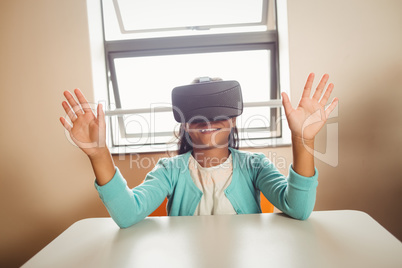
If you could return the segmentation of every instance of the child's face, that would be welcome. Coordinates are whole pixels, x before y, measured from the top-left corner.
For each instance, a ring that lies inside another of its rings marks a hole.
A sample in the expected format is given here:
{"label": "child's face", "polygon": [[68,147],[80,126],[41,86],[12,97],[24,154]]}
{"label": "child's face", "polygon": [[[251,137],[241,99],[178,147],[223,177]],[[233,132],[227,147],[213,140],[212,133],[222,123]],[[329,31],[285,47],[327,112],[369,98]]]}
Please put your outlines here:
{"label": "child's face", "polygon": [[191,123],[186,123],[186,130],[191,138],[190,143],[194,149],[205,149],[220,148],[227,147],[228,145],[229,134],[236,123],[236,119],[234,118],[224,120],[207,122]]}

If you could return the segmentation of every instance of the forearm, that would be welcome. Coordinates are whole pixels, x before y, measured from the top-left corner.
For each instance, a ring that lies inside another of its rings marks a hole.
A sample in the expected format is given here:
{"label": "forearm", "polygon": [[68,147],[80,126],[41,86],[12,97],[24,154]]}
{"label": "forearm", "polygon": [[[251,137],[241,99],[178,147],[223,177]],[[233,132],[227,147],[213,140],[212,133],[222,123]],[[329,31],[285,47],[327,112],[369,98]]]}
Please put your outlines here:
{"label": "forearm", "polygon": [[105,147],[105,148],[95,155],[89,157],[96,179],[97,184],[100,186],[107,184],[113,177],[115,173],[115,166],[111,155],[107,147]]}
{"label": "forearm", "polygon": [[256,185],[275,207],[290,216],[294,218],[303,220],[308,218],[314,207],[315,201],[318,173],[315,168],[312,173],[315,175],[307,177],[298,174],[293,167],[289,167],[289,173],[287,177],[283,176],[274,166],[267,165],[265,162],[261,162],[261,168],[256,171],[257,180]]}
{"label": "forearm", "polygon": [[283,191],[283,197],[280,208],[278,207],[281,211],[296,219],[304,220],[308,218],[314,208],[316,196],[316,188],[318,183],[317,179],[318,173],[311,177],[304,177],[298,174],[290,167],[289,174],[287,180],[287,184],[286,191]]}
{"label": "forearm", "polygon": [[142,220],[155,210],[171,192],[168,188],[171,184],[165,174],[165,171],[160,169],[155,170],[147,175],[144,182],[132,189],[127,186],[127,182],[123,177],[118,168],[117,167],[111,181],[105,185],[101,186],[95,183],[95,187],[97,190],[101,199],[114,221],[122,228],[128,227]]}
{"label": "forearm", "polygon": [[292,167],[295,172],[302,176],[309,177],[314,176],[315,172],[314,161],[314,154],[313,156],[314,148],[314,140],[302,140],[301,138],[292,136],[293,163]]}

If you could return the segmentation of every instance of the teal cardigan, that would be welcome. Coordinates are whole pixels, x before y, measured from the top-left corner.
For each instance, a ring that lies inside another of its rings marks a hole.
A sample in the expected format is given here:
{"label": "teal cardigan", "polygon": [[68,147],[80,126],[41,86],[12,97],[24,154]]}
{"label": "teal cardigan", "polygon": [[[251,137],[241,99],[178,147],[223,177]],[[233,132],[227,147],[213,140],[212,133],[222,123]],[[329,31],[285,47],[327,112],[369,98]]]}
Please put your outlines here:
{"label": "teal cardigan", "polygon": [[[106,185],[100,186],[95,183],[96,188],[102,201],[113,219],[122,228],[126,228],[142,220],[159,207],[166,197],[168,198],[167,211],[169,216],[192,216],[203,194],[201,190],[193,183],[188,166],[190,152],[170,158],[161,158],[152,171],[148,173],[143,183],[132,189],[128,188],[127,183],[117,167],[114,177]],[[316,168],[314,177],[304,177],[297,174],[290,165],[288,178],[282,175],[264,154],[244,152],[229,148],[232,154],[233,168],[232,183],[224,190],[225,194],[238,214],[261,213],[260,198],[260,191],[278,209],[294,218],[302,220],[307,219],[314,208],[318,174]]]}

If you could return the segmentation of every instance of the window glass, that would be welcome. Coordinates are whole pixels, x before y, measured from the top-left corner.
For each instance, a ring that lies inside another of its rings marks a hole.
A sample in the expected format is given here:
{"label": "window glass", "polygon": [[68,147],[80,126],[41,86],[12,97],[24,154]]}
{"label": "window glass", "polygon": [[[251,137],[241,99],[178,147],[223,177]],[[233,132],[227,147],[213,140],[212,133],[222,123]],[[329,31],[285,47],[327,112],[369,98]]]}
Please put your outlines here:
{"label": "window glass", "polygon": [[263,2],[262,0],[222,0],[218,1],[214,0],[149,0],[145,1],[133,0],[114,0],[115,9],[120,16],[124,32],[125,31],[159,30],[169,28],[207,27],[213,25],[224,25],[254,23],[261,23]]}
{"label": "window glass", "polygon": [[150,106],[159,103],[171,103],[171,91],[174,87],[189,84],[191,83],[193,79],[201,76],[219,77],[225,80],[237,80],[240,84],[242,88],[243,98],[243,102],[258,102],[270,100],[271,85],[270,76],[271,50],[250,50],[248,51],[239,51],[189,54],[122,58],[115,59],[115,66],[121,104],[120,108],[127,109],[150,108]]}
{"label": "window glass", "polygon": [[195,35],[209,33],[260,31],[264,31],[272,26],[272,17],[267,15],[268,11],[268,0],[221,0],[217,1],[211,0],[149,0],[145,1],[135,0],[103,0],[103,14],[105,22],[105,34],[106,40],[120,40],[127,39],[146,38],[158,36],[168,36]]}

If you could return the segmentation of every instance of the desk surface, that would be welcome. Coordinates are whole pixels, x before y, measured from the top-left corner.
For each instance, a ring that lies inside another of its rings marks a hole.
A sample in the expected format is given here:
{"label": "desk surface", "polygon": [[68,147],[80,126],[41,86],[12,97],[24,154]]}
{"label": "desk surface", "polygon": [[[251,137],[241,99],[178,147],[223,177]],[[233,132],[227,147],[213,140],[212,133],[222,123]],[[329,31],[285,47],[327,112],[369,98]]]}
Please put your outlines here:
{"label": "desk surface", "polygon": [[26,263],[23,267],[137,267],[231,267],[351,267],[402,267],[402,243],[368,215],[362,212],[345,210],[313,212],[309,219],[305,221],[294,220],[282,214],[261,214],[175,217],[150,217],[127,229],[119,229],[111,218],[94,218],[82,220],[75,223]]}

